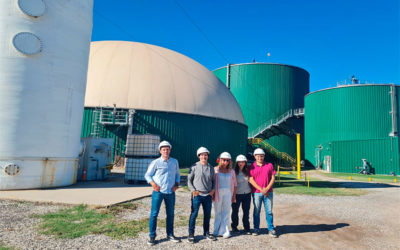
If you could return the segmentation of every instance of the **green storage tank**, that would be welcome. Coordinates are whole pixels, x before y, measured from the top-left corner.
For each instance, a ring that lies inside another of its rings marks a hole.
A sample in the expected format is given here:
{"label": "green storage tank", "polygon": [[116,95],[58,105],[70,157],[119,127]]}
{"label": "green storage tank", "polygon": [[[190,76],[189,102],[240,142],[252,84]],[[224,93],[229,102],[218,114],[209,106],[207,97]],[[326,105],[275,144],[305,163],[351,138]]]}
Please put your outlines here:
{"label": "green storage tank", "polygon": [[[231,64],[213,71],[218,78],[225,83],[237,100],[242,110],[246,124],[248,125],[249,138],[257,131],[266,124],[276,119],[288,111],[304,107],[304,97],[309,91],[309,73],[305,70],[298,67],[288,65],[268,63],[247,63],[243,64]],[[266,141],[281,152],[285,152],[295,158],[296,152],[296,139],[295,135],[281,134],[269,138]],[[304,124],[304,119],[292,119],[286,122],[286,128],[291,132],[301,133],[303,142]]]}
{"label": "green storage tank", "polygon": [[398,132],[399,108],[398,94],[400,90],[400,86],[385,84],[354,84],[331,88],[310,93],[305,98],[305,158],[316,166],[331,172],[359,173],[363,158],[370,163],[376,174],[400,173]]}
{"label": "green storage tank", "polygon": [[196,150],[201,146],[207,147],[210,151],[210,163],[215,164],[216,158],[224,151],[230,152],[234,156],[246,153],[247,143],[247,129],[241,109],[234,97],[226,87],[212,72],[193,60],[181,54],[167,49],[152,45],[140,43],[119,41],[92,42],[90,52],[82,137],[94,136],[115,138],[115,146],[114,153],[118,155],[124,155],[128,126],[105,124],[97,126],[95,111],[102,110],[112,111],[114,108],[120,112],[134,111],[131,128],[131,132],[135,134],[153,134],[160,135],[161,140],[168,140],[172,145],[171,156],[177,158],[181,166],[189,166],[198,160],[196,156]]}

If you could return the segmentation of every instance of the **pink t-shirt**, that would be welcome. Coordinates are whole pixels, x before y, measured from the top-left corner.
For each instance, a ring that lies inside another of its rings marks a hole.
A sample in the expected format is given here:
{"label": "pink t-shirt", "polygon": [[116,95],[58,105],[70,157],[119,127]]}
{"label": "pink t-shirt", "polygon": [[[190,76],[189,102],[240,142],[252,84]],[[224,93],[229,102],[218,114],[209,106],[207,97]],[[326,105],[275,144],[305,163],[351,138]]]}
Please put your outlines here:
{"label": "pink t-shirt", "polygon": [[[272,164],[264,162],[262,166],[261,167],[256,164],[256,162],[254,162],[249,168],[249,174],[261,188],[266,188],[271,180],[272,176],[276,174],[276,172],[274,169]],[[255,193],[259,193],[261,192],[253,187],[252,188],[252,192]],[[272,186],[269,192],[274,192]]]}

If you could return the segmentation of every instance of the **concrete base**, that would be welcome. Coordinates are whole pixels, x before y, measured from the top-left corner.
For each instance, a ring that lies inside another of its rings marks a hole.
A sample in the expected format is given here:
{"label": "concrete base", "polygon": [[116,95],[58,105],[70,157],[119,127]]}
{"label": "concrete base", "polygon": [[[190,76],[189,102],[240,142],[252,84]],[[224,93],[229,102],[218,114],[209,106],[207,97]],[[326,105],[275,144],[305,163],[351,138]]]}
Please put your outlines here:
{"label": "concrete base", "polygon": [[150,196],[153,190],[151,186],[147,185],[132,185],[124,184],[122,174],[113,174],[108,181],[96,181],[78,182],[74,185],[67,187],[45,189],[23,190],[0,191],[0,199],[5,199],[34,202],[44,202],[66,204],[86,204],[92,206],[108,206],[145,197]]}

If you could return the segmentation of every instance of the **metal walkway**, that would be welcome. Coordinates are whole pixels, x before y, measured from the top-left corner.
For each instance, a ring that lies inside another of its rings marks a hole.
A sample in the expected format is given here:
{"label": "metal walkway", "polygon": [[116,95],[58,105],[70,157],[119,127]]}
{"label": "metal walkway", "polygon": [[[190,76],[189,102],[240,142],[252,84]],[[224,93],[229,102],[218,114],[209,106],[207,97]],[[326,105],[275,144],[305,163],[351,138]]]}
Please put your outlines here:
{"label": "metal walkway", "polygon": [[104,126],[109,125],[128,126],[129,124],[129,111],[125,109],[107,108],[106,108],[99,107],[94,110],[93,114],[92,123],[92,129],[91,136],[94,137],[99,137]]}

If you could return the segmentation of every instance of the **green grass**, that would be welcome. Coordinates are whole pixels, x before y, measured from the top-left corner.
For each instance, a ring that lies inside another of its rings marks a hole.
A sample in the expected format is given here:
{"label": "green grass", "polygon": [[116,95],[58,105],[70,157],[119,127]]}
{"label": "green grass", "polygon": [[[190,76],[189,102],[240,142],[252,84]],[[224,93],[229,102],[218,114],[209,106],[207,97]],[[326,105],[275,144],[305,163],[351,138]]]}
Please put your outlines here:
{"label": "green grass", "polygon": [[107,209],[103,211],[103,213],[107,213],[112,215],[116,215],[130,210],[131,211],[135,211],[138,206],[138,204],[137,203],[127,202],[129,203],[124,203],[112,206]]}
{"label": "green grass", "polygon": [[93,209],[87,209],[87,206],[82,205],[72,208],[59,210],[58,212],[50,213],[43,215],[39,215],[38,217],[43,219],[43,223],[40,227],[40,232],[46,235],[54,235],[60,238],[75,238],[102,230],[103,227],[112,219],[112,215],[107,213],[102,213],[98,212]]}
{"label": "green grass", "polygon": [[180,168],[179,171],[181,176],[187,176],[189,174],[190,168]]}
{"label": "green grass", "polygon": [[[118,239],[123,239],[126,237],[136,237],[141,232],[148,232],[148,227],[149,219],[145,218],[137,220],[127,221],[121,221],[117,219],[117,214],[124,212],[129,212],[137,207],[137,204],[127,203],[106,209],[90,209],[86,206],[82,205],[67,209],[62,209],[56,212],[50,213],[43,215],[36,215],[36,217],[41,218],[42,222],[39,227],[39,232],[46,235],[53,235],[59,238],[78,238],[90,234],[103,234]],[[174,222],[174,227],[178,227],[187,226],[189,220],[188,216],[176,215]],[[166,227],[166,219],[158,219],[158,227]],[[197,219],[199,224],[202,220],[203,216],[200,214]]]}
{"label": "green grass", "polygon": [[280,177],[281,181],[279,186],[278,179],[276,175],[276,180],[274,186],[274,192],[278,194],[290,194],[303,195],[326,196],[357,196],[366,194],[368,192],[360,189],[346,188],[340,187],[339,183],[332,182],[320,180],[315,178],[310,178],[310,187],[308,187],[304,179],[297,180],[296,175],[284,175]]}
{"label": "green grass", "polygon": [[190,193],[190,190],[188,186],[187,185],[185,186],[181,186],[182,189],[186,191],[189,191]]}
{"label": "green grass", "polygon": [[3,242],[0,242],[0,250],[10,250],[15,249],[10,247],[5,246]]}
{"label": "green grass", "polygon": [[349,176],[351,176],[352,180],[369,182],[369,178],[371,178],[373,182],[390,183],[394,183],[394,179],[397,179],[398,184],[400,182],[400,178],[399,176],[379,175],[363,175],[355,173],[329,173],[319,172],[317,173],[328,177],[349,180]]}

